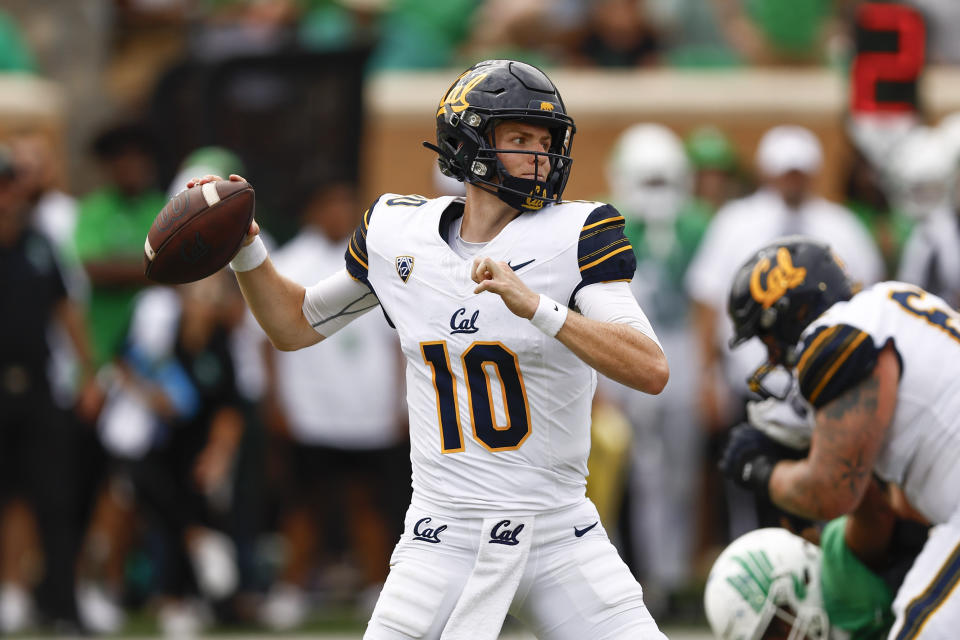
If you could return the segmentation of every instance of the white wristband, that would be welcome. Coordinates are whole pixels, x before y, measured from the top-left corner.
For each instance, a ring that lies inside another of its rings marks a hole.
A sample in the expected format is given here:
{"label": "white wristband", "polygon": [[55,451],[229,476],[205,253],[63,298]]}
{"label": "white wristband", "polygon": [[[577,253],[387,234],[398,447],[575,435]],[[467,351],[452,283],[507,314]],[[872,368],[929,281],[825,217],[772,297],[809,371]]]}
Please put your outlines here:
{"label": "white wristband", "polygon": [[533,325],[544,333],[551,337],[555,337],[565,322],[569,309],[565,306],[556,302],[547,296],[540,294],[538,307],[530,321]]}
{"label": "white wristband", "polygon": [[236,272],[244,272],[252,270],[261,265],[266,259],[268,255],[266,247],[258,234],[249,245],[242,247],[228,265]]}

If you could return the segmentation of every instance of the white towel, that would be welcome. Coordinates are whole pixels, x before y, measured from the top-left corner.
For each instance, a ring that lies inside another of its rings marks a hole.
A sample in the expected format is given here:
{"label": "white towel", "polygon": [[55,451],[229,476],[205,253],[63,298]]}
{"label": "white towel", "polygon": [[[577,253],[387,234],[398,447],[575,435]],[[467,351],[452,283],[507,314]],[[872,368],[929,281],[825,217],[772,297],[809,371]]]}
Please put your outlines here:
{"label": "white towel", "polygon": [[441,636],[441,640],[496,640],[525,569],[534,532],[534,517],[518,518],[488,518],[483,521],[482,535],[475,565],[454,608]]}

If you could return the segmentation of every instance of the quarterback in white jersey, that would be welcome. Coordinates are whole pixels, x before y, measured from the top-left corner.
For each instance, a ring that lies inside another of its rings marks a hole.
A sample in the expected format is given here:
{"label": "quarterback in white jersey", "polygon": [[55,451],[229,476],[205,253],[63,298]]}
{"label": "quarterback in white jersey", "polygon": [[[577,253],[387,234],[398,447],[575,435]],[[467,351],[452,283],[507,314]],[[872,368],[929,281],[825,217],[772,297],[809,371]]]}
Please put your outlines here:
{"label": "quarterback in white jersey", "polygon": [[628,287],[636,262],[619,213],[607,204],[561,201],[572,161],[569,154],[575,127],[554,84],[536,67],[507,59],[479,62],[458,77],[441,99],[436,115],[437,145],[425,144],[438,153],[442,172],[466,183],[466,197],[428,199],[414,195],[383,194],[365,213],[346,254],[346,268],[305,289],[276,273],[252,223],[247,244],[231,263],[248,304],[272,342],[281,349],[295,349],[319,342],[358,315],[378,306],[398,332],[407,361],[406,373],[413,467],[413,497],[387,579],[364,637],[370,640],[421,638],[495,639],[509,611],[541,638],[664,638],[643,603],[642,590],[609,541],[592,503],[585,496],[591,405],[597,371],[643,392],[660,393],[668,378],[667,362],[653,331]]}
{"label": "quarterback in white jersey", "polygon": [[[513,314],[497,296],[475,295],[471,259],[455,254],[444,238],[462,215],[464,199],[448,197],[434,199],[386,194],[368,211],[351,244],[347,260],[349,274],[370,285],[399,334],[407,362],[407,383],[410,418],[414,492],[419,503],[462,516],[486,517],[500,512],[536,513],[573,505],[583,499],[589,442],[591,402],[596,383],[596,372],[557,340],[540,331],[526,319]],[[612,207],[595,202],[564,202],[515,219],[483,249],[486,256],[507,263],[529,288],[572,307],[584,285],[631,280],[634,254],[622,231],[625,220]],[[307,318],[315,323],[320,317],[308,306]]]}
{"label": "quarterback in white jersey", "polygon": [[[758,336],[768,348],[769,364],[783,365],[793,370],[799,390],[815,417],[809,453],[801,460],[779,460],[778,449],[753,428],[739,426],[732,435],[721,466],[743,485],[767,493],[779,507],[808,518],[825,521],[855,509],[876,477],[900,487],[913,508],[935,527],[897,592],[892,609],[896,619],[888,638],[953,638],[960,623],[960,417],[960,314],[939,298],[915,286],[899,282],[882,282],[856,294],[841,263],[826,246],[805,237],[786,237],[760,250],[741,268],[731,290],[729,310],[737,330],[737,342]],[[767,367],[762,367],[751,381],[761,389]]]}

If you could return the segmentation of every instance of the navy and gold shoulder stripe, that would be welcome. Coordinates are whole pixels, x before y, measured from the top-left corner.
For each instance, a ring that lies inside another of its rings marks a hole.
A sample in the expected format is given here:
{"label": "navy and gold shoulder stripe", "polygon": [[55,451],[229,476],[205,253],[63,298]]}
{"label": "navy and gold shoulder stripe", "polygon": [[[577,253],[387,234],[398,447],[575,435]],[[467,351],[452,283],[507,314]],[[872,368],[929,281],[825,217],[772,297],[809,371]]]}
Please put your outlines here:
{"label": "navy and gold shoulder stripe", "polygon": [[373,211],[379,198],[364,212],[360,223],[350,238],[347,250],[345,254],[346,271],[355,279],[366,284],[369,288],[370,284],[367,277],[369,269],[369,259],[367,253],[366,239]]}
{"label": "navy and gold shoulder stripe", "polygon": [[796,369],[802,395],[816,408],[822,407],[869,376],[876,366],[879,351],[869,334],[849,325],[842,324],[820,328],[804,340],[804,345]]}
{"label": "navy and gold shoulder stripe", "polygon": [[624,234],[625,219],[612,205],[603,205],[594,210],[586,219],[580,233],[578,249],[578,262],[582,281],[578,288],[599,282],[628,281],[632,279],[636,266],[636,261],[632,246]]}

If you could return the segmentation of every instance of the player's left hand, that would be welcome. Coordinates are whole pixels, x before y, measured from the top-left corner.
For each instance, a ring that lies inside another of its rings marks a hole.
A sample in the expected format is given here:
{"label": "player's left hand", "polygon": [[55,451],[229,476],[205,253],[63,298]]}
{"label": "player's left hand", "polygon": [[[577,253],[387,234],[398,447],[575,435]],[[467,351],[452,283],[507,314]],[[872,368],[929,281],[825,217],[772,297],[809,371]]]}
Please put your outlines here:
{"label": "player's left hand", "polygon": [[720,470],[738,484],[746,488],[754,490],[764,495],[768,495],[770,477],[777,462],[784,457],[784,447],[776,442],[754,427],[744,423],[736,426],[731,430],[729,439],[719,464]]}
{"label": "player's left hand", "polygon": [[474,261],[471,273],[472,279],[479,284],[474,292],[478,294],[485,291],[490,291],[499,295],[510,311],[520,317],[528,319],[532,318],[539,304],[539,296],[529,289],[506,262],[496,261],[488,257],[477,257]]}

